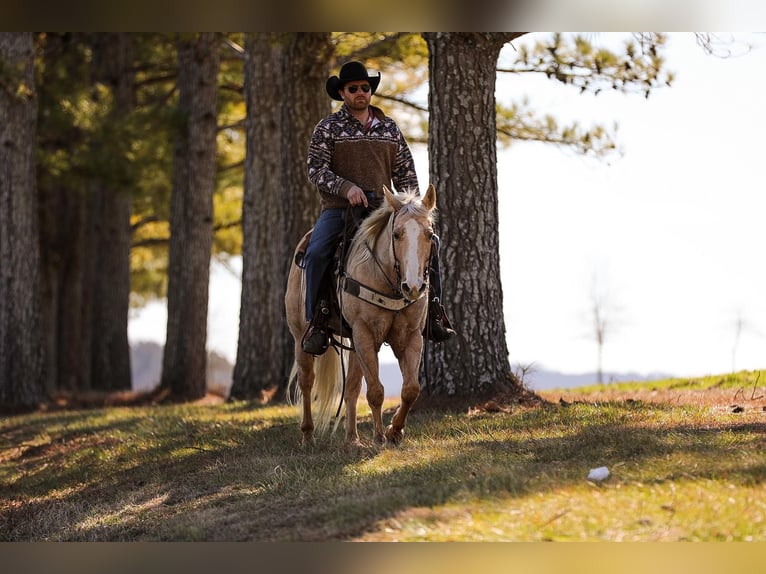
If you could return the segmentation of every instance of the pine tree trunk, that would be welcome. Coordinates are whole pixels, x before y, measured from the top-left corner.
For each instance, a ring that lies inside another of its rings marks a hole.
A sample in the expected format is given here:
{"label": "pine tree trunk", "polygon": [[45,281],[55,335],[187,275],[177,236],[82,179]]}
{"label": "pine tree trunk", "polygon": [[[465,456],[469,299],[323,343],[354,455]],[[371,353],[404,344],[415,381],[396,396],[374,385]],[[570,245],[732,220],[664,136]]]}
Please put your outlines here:
{"label": "pine tree trunk", "polygon": [[[129,191],[112,182],[102,181],[95,182],[91,204],[92,265],[92,313],[90,370],[92,388],[109,391],[131,389],[130,353],[127,334],[130,287],[130,229],[131,197]],[[111,88],[114,99],[111,124],[120,127],[134,108],[134,85],[132,67],[132,35],[125,33],[100,33],[93,36],[96,80],[103,82]]]}
{"label": "pine tree trunk", "polygon": [[178,41],[179,76],[179,130],[175,145],[173,187],[171,202],[168,284],[168,319],[161,387],[170,391],[172,397],[181,400],[190,400],[202,397],[206,391],[206,349],[209,279],[213,229],[212,197],[215,185],[215,167],[217,116],[217,77],[220,61],[217,35],[213,33],[185,34]]}
{"label": "pine tree trunk", "polygon": [[292,251],[300,236],[309,229],[318,213],[318,204],[306,176],[306,149],[314,126],[328,110],[327,98],[323,98],[327,56],[330,49],[330,34],[295,34],[259,33],[248,37],[246,49],[245,86],[247,110],[247,147],[243,209],[243,272],[238,350],[231,394],[232,398],[259,398],[267,391],[276,391],[278,399],[283,395],[292,362],[293,344],[284,316],[284,293]]}
{"label": "pine tree trunk", "polygon": [[37,107],[34,74],[34,60],[33,37],[31,33],[0,33],[0,67],[3,71],[3,80],[0,89],[0,407],[13,410],[32,408],[44,400],[44,350],[42,343],[40,292],[37,197],[35,166]]}
{"label": "pine tree trunk", "polygon": [[326,95],[325,84],[330,73],[329,66],[334,49],[330,33],[295,33],[287,50],[284,66],[284,91],[293,105],[292,109],[288,106],[282,106],[282,126],[292,126],[292,129],[282,129],[282,188],[287,200],[279,204],[283,212],[285,253],[280,258],[280,282],[278,288],[279,294],[281,335],[278,341],[277,356],[282,358],[280,386],[277,398],[284,399],[289,375],[294,361],[294,342],[286,321],[284,310],[284,295],[295,246],[302,236],[314,225],[320,213],[318,191],[307,179],[307,156],[308,144],[316,124],[332,110],[331,99]]}
{"label": "pine tree trunk", "polygon": [[280,204],[283,199],[280,182],[282,124],[278,111],[283,103],[280,87],[285,47],[285,35],[278,33],[258,33],[247,36],[245,67],[246,135],[246,153],[242,215],[243,227],[243,267],[238,348],[231,392],[233,398],[258,398],[267,388],[276,387],[278,380],[271,376],[278,359],[275,355],[277,335],[275,328],[279,323],[280,308],[274,293],[280,291],[277,270],[277,260],[284,252],[281,236],[282,231]]}
{"label": "pine tree trunk", "polygon": [[39,112],[44,121],[40,123],[38,138],[41,153],[62,158],[63,168],[53,176],[49,170],[42,169],[38,175],[39,218],[42,279],[42,318],[45,335],[47,363],[47,391],[51,393],[62,390],[72,392],[90,387],[90,333],[83,330],[89,322],[91,308],[87,303],[85,273],[89,263],[87,228],[87,197],[82,185],[73,185],[71,164],[76,161],[78,145],[82,148],[83,133],[81,129],[68,123],[71,119],[58,111],[62,101],[69,101],[89,80],[81,63],[81,36],[74,33],[48,33],[42,43],[43,77],[39,87]]}
{"label": "pine tree trunk", "polygon": [[495,86],[497,60],[501,47],[511,39],[510,34],[448,33],[424,33],[429,49],[430,86],[429,99],[429,175],[437,190],[439,214],[438,232],[442,240],[441,257],[444,303],[459,335],[446,343],[426,345],[427,387],[433,396],[481,398],[515,390],[510,370],[503,312],[503,301],[499,257],[498,194],[496,147]]}
{"label": "pine tree trunk", "polygon": [[90,389],[90,354],[92,309],[90,305],[90,285],[92,265],[88,229],[88,197],[84,191],[70,188],[59,189],[57,193],[61,205],[65,206],[63,210],[52,216],[59,218],[59,241],[56,249],[62,256],[59,260],[58,270],[60,275],[56,324],[58,328],[57,340],[58,374],[57,386],[59,390],[74,392]]}

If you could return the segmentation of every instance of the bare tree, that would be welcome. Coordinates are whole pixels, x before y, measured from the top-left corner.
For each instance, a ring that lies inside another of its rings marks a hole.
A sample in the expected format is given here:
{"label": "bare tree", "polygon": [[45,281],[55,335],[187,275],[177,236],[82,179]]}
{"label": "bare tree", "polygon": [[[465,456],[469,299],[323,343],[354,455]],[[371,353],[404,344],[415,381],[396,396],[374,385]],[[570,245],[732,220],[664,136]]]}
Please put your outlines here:
{"label": "bare tree", "polygon": [[731,355],[731,371],[732,373],[736,372],[736,356],[741,338],[741,336],[746,324],[742,315],[741,310],[738,310],[736,318],[734,322],[735,337]]}
{"label": "bare tree", "polygon": [[753,324],[745,318],[742,309],[738,309],[734,320],[732,324],[734,331],[734,342],[732,346],[731,357],[731,371],[732,373],[736,372],[737,355],[743,334],[750,332],[757,336],[761,336],[759,332]]}
{"label": "bare tree", "polygon": [[603,381],[603,352],[606,341],[617,330],[619,309],[613,305],[608,289],[601,284],[598,275],[594,273],[592,279],[590,295],[590,306],[591,334],[597,345],[597,381],[600,385]]}

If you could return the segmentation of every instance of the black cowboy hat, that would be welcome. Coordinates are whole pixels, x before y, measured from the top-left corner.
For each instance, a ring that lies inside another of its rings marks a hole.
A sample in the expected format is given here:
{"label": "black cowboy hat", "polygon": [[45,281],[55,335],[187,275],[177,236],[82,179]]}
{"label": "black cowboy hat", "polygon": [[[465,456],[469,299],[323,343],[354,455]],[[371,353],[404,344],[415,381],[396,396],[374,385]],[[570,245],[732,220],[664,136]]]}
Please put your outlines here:
{"label": "black cowboy hat", "polygon": [[326,91],[331,98],[342,102],[342,98],[338,93],[349,81],[367,80],[370,85],[372,94],[374,94],[377,88],[381,78],[379,71],[377,76],[369,76],[365,67],[361,62],[355,61],[350,61],[343,65],[338,76],[331,76],[326,83]]}

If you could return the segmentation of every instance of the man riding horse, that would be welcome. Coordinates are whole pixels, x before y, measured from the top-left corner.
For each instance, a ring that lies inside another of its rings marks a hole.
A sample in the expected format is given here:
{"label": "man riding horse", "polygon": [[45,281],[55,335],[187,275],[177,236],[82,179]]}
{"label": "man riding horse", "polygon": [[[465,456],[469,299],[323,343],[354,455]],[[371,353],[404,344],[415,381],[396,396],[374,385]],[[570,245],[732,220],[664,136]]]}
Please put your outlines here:
{"label": "man riding horse", "polygon": [[[314,227],[304,256],[306,284],[305,314],[309,325],[302,341],[302,351],[318,356],[326,351],[330,342],[327,321],[329,302],[319,297],[338,243],[347,222],[347,208],[352,207],[362,211],[363,218],[381,203],[384,186],[391,187],[392,182],[398,191],[418,192],[418,182],[413,158],[407,143],[396,123],[369,102],[380,82],[380,74],[370,76],[362,62],[352,61],[343,65],[338,76],[331,76],[326,83],[326,92],[332,99],[344,102],[342,107],[319,122],[315,128],[310,142],[308,156],[308,179],[316,186],[320,196],[322,211]],[[423,335],[437,342],[445,341],[455,335],[441,303],[441,288],[438,258],[439,238],[434,235],[427,325]]]}

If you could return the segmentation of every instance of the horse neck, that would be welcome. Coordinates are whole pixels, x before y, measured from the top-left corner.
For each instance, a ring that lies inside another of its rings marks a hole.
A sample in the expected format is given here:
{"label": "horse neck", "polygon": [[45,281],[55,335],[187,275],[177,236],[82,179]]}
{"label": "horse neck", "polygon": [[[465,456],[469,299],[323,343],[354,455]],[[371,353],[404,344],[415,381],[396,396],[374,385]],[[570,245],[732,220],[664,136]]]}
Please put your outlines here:
{"label": "horse neck", "polygon": [[[393,257],[391,249],[391,225],[390,220],[382,229],[373,246],[371,241],[366,241],[362,238],[357,238],[350,253],[349,262],[347,273],[355,279],[364,283],[368,286],[383,291],[390,289],[389,281],[395,281],[395,275]],[[373,251],[371,256],[368,247]]]}

